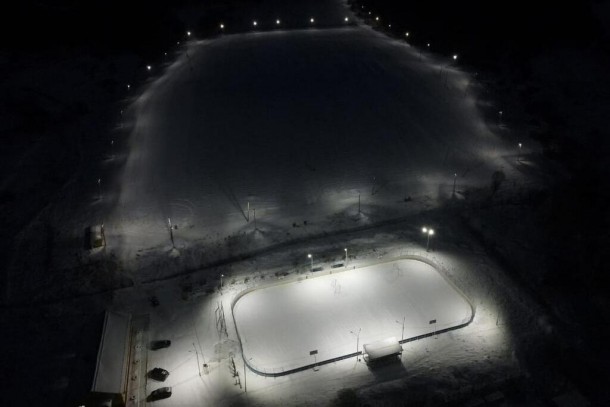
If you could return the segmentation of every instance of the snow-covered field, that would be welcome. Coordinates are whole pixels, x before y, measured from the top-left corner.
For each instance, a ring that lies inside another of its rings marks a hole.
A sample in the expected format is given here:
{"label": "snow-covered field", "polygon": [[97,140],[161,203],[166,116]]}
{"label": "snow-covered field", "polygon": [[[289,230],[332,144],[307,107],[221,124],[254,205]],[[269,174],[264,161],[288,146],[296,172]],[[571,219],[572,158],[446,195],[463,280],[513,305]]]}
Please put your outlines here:
{"label": "snow-covered field", "polygon": [[445,281],[431,265],[415,260],[400,260],[393,262],[303,279],[292,283],[276,285],[249,292],[237,300],[233,309],[235,321],[245,357],[250,367],[262,373],[278,373],[314,363],[314,359],[309,352],[317,350],[316,361],[328,360],[355,352],[359,343],[358,351],[362,351],[361,345],[393,337],[402,340],[402,326],[404,317],[404,338],[406,339],[467,323],[472,317],[471,305]]}
{"label": "snow-covered field", "polygon": [[507,158],[516,156],[516,148],[502,141],[484,122],[468,89],[475,83],[468,74],[458,71],[453,61],[422,56],[404,42],[392,40],[368,28],[358,27],[280,31],[232,35],[212,40],[190,42],[188,49],[156,79],[133,104],[128,115],[133,128],[124,170],[105,198],[114,210],[105,220],[109,249],[127,262],[148,249],[165,250],[171,248],[167,226],[169,217],[177,228],[172,235],[187,267],[203,264],[213,242],[229,237],[246,241],[255,228],[253,221],[256,215],[259,241],[247,244],[259,246],[333,228],[348,228],[364,222],[401,216],[413,209],[429,208],[452,196],[455,180],[459,191],[467,186],[489,186],[492,172],[507,166]]}

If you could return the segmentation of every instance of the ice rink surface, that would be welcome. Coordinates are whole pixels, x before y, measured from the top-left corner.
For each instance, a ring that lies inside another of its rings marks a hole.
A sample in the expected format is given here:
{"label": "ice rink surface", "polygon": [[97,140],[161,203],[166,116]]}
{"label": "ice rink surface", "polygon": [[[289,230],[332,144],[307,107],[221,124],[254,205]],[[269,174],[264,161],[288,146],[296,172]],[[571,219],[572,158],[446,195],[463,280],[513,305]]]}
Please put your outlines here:
{"label": "ice rink surface", "polygon": [[[400,260],[392,262],[316,277],[256,290],[246,294],[236,301],[233,311],[245,357],[251,367],[261,372],[275,373],[314,363],[314,358],[309,351],[318,350],[317,361],[326,360],[355,352],[357,343],[361,352],[363,344],[381,340],[392,336],[401,339],[403,317],[405,339],[470,322],[472,315],[472,309],[468,301],[443,279],[431,265],[415,260]],[[436,320],[436,324],[430,324],[430,320]]]}

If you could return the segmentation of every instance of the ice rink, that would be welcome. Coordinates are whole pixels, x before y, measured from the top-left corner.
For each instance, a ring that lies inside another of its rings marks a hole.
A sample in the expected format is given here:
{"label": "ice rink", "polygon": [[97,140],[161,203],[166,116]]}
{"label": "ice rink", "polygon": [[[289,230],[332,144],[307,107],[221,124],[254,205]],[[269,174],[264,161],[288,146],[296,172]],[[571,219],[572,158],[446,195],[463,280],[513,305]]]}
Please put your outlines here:
{"label": "ice rink", "polygon": [[[233,314],[242,344],[245,358],[253,369],[266,373],[276,373],[314,363],[314,356],[310,356],[311,351],[318,350],[316,361],[326,360],[355,352],[357,344],[361,351],[364,344],[391,337],[401,338],[404,317],[404,339],[460,325],[470,321],[473,311],[468,301],[441,277],[432,266],[416,260],[399,260],[372,266],[340,272],[260,289],[243,295],[234,305]],[[429,323],[436,319],[436,324]]]}

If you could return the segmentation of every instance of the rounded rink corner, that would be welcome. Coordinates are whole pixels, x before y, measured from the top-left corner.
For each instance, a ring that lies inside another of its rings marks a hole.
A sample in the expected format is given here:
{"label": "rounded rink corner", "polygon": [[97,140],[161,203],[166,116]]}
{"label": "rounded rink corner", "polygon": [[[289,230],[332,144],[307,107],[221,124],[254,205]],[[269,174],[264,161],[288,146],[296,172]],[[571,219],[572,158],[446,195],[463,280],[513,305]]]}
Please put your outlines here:
{"label": "rounded rink corner", "polygon": [[231,302],[231,311],[245,362],[252,371],[263,376],[281,376],[363,354],[364,345],[375,343],[394,337],[399,344],[414,341],[466,326],[474,319],[475,309],[471,302],[443,273],[431,259],[417,255],[407,255],[388,261],[353,269],[318,273],[305,279],[300,276],[246,289],[236,295]]}

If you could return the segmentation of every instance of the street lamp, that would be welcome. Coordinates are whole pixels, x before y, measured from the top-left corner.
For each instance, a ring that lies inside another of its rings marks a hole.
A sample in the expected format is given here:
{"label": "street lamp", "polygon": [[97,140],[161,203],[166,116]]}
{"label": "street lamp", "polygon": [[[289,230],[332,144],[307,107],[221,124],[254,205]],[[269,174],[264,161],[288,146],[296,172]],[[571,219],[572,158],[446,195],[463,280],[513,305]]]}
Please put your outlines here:
{"label": "street lamp", "polygon": [[345,256],[345,267],[347,267],[348,257],[348,249],[346,248],[344,248]]}
{"label": "street lamp", "polygon": [[224,25],[222,22],[220,25],[220,29],[223,30],[224,30]]}
{"label": "street lamp", "polygon": [[147,65],[147,67],[146,67],[149,72],[150,72],[152,67],[150,66],[152,65]]}
{"label": "street lamp", "polygon": [[454,173],[454,177],[453,190],[452,195],[455,196],[456,188],[457,173]]}
{"label": "street lamp", "polygon": [[427,235],[427,244],[426,251],[428,252],[429,250],[430,236],[434,235],[434,230],[430,228],[424,227],[423,226],[422,231],[423,233]]}
{"label": "street lamp", "polygon": [[311,272],[313,272],[313,258],[312,254],[308,254],[308,258],[310,259],[311,263]]}
{"label": "street lamp", "polygon": [[344,20],[346,22],[350,21],[349,20],[348,17],[345,17]]}
{"label": "street lamp", "polygon": [[[361,328],[359,328],[357,333],[353,332],[355,331],[351,331],[349,332],[356,336],[357,341],[356,352],[357,354],[359,351],[359,337],[361,330]],[[357,360],[360,361],[359,355],[357,355]]]}
{"label": "street lamp", "polygon": [[191,32],[189,31],[187,31],[187,36],[190,37],[191,36]]}
{"label": "street lamp", "polygon": [[409,37],[410,33],[409,35],[409,32],[406,32],[405,35],[405,37]]}
{"label": "street lamp", "polygon": [[222,291],[223,284],[223,280],[224,274],[221,274],[220,277],[220,290]]}
{"label": "street lamp", "polygon": [[314,18],[310,18],[310,23],[314,24],[312,23],[314,23]]}
{"label": "street lamp", "polygon": [[397,320],[396,319],[396,323],[401,324],[402,324],[401,343],[404,339],[404,327],[406,316],[403,316],[403,318],[402,322],[401,322]]}
{"label": "street lamp", "polygon": [[519,150],[518,151],[517,162],[520,162],[521,160],[521,155],[522,143],[518,143]]}
{"label": "street lamp", "polygon": [[253,26],[257,26],[257,22],[255,19],[253,22]]}
{"label": "street lamp", "polygon": [[128,92],[130,89],[131,85],[129,84],[127,84],[127,86]]}
{"label": "street lamp", "polygon": [[101,178],[98,178],[97,182],[98,186],[99,199],[101,200],[102,199],[101,182]]}
{"label": "street lamp", "polygon": [[280,25],[280,21],[278,18],[276,21],[276,25]]}

